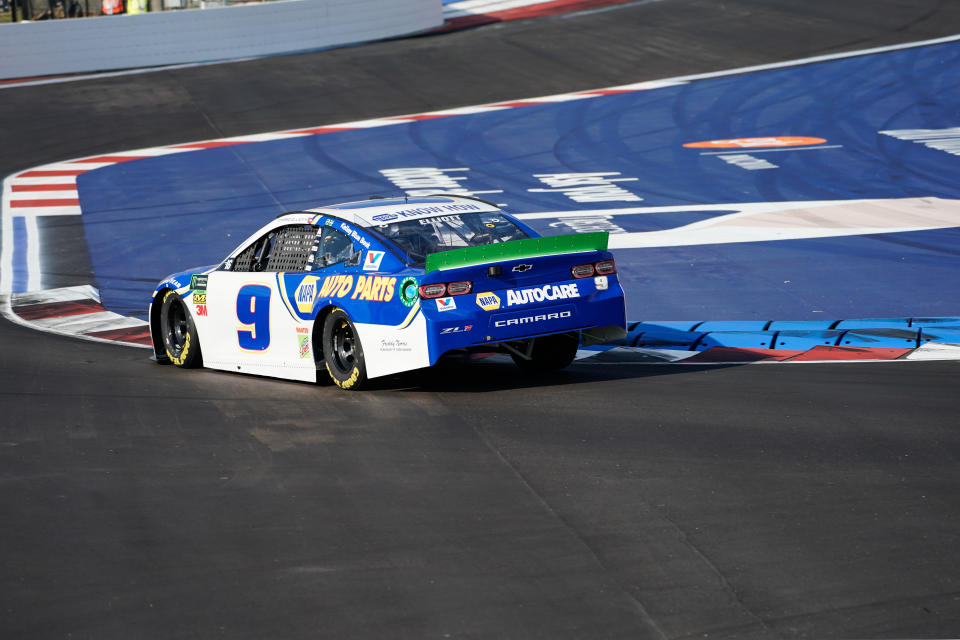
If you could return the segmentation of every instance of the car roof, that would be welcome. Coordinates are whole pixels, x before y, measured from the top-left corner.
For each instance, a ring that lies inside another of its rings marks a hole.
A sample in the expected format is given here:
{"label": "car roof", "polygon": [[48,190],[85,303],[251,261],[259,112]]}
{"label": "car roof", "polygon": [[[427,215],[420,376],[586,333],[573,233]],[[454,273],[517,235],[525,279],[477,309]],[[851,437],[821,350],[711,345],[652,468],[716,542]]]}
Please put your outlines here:
{"label": "car roof", "polygon": [[284,215],[301,216],[305,213],[316,214],[313,223],[317,224],[322,214],[339,218],[360,226],[368,227],[406,220],[463,213],[480,212],[500,212],[496,205],[479,199],[449,194],[438,194],[427,196],[371,199],[362,201],[337,204],[324,206]]}

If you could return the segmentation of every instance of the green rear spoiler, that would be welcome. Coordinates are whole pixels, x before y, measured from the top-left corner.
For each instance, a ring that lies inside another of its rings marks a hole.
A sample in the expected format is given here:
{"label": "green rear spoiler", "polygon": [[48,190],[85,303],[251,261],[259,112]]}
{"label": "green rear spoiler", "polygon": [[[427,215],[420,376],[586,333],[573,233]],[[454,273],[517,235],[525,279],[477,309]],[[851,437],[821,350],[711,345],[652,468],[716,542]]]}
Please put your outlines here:
{"label": "green rear spoiler", "polygon": [[605,232],[574,234],[517,240],[427,254],[425,266],[426,273],[444,269],[462,267],[504,260],[599,250],[607,250],[609,233]]}

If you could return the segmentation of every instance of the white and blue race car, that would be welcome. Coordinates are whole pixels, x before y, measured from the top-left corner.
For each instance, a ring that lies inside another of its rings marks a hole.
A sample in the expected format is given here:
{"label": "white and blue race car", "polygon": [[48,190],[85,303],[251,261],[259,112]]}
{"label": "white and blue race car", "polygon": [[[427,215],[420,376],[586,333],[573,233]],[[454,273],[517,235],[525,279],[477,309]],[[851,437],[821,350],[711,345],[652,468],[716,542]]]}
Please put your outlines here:
{"label": "white and blue race car", "polygon": [[431,366],[446,353],[507,353],[526,371],[548,371],[568,366],[580,347],[625,336],[625,303],[606,232],[542,237],[495,205],[478,199],[444,194],[417,198],[372,199],[281,215],[251,236],[218,265],[173,273],[158,284],[148,310],[156,360],[184,367],[200,366],[305,381],[332,381],[343,389],[359,389],[370,378]]}

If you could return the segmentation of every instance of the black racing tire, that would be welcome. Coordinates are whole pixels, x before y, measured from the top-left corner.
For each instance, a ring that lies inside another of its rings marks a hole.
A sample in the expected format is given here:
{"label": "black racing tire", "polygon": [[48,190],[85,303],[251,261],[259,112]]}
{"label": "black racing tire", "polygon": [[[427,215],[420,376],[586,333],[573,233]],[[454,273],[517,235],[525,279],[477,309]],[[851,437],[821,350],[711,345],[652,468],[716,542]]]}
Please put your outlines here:
{"label": "black racing tire", "polygon": [[170,362],[177,366],[184,368],[193,368],[202,366],[201,348],[196,329],[187,306],[176,292],[172,290],[167,290],[161,302],[160,321],[161,336],[166,355]]}
{"label": "black racing tire", "polygon": [[319,386],[329,386],[333,384],[333,380],[327,369],[324,356],[323,341],[323,334],[322,332],[325,318],[317,318],[315,328],[311,340],[311,347],[313,351],[316,370],[316,384]]}
{"label": "black racing tire", "polygon": [[531,359],[526,359],[516,354],[511,353],[512,358],[519,368],[525,372],[533,374],[541,374],[557,371],[565,368],[571,364],[575,358],[579,345],[579,335],[574,333],[566,333],[534,338]]}
{"label": "black racing tire", "polygon": [[336,308],[326,317],[323,328],[322,342],[325,365],[331,379],[340,389],[351,390],[361,389],[368,382],[362,348],[355,328],[347,313],[343,309]]}

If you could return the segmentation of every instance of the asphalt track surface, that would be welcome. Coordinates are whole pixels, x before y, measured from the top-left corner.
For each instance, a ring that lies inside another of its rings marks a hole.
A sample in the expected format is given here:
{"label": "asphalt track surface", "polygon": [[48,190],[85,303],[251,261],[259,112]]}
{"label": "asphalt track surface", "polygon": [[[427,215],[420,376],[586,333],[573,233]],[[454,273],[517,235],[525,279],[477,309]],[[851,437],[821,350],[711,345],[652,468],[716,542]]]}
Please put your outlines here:
{"label": "asphalt track surface", "polygon": [[[579,364],[553,377],[531,382],[508,365],[453,366],[386,379],[370,392],[349,394],[331,388],[155,365],[140,350],[49,336],[4,322],[0,326],[0,503],[5,522],[0,533],[0,636],[14,638],[411,638],[956,637],[960,632],[960,447],[956,361],[705,367]],[[960,4],[879,0],[832,2],[663,0],[581,15],[502,24],[469,31],[314,54],[91,81],[2,90],[0,172],[101,152],[543,95],[931,38],[960,32]],[[74,284],[90,267],[76,245],[66,242],[43,273],[47,287]]]}

